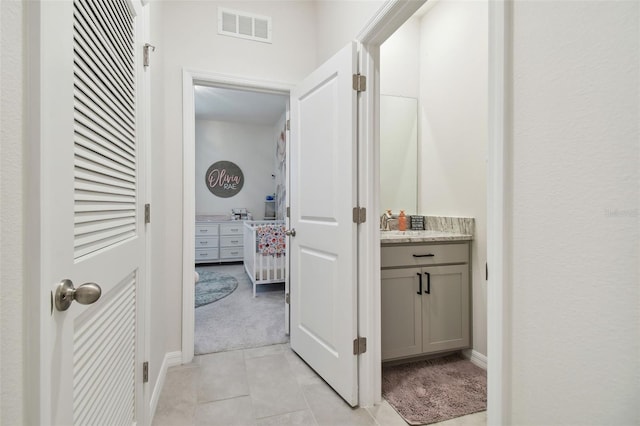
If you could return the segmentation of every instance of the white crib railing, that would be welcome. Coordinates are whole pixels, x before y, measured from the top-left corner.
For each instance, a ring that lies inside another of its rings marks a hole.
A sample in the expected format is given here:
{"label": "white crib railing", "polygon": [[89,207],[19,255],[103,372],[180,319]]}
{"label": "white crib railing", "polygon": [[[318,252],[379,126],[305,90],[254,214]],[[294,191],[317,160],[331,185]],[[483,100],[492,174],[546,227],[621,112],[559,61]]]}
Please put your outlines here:
{"label": "white crib railing", "polygon": [[258,246],[258,239],[257,230],[258,226],[269,225],[276,225],[280,226],[284,225],[284,221],[244,221],[244,267],[252,282],[253,286],[253,296],[256,297],[256,285],[284,282],[286,278],[286,258],[285,254],[276,255],[260,253]]}

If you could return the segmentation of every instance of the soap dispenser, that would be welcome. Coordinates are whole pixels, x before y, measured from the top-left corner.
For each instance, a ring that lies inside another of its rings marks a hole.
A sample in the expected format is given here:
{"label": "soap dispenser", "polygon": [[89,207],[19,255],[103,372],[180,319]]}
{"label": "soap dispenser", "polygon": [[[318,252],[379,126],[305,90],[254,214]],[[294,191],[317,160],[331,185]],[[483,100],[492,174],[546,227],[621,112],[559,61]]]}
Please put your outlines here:
{"label": "soap dispenser", "polygon": [[406,231],[407,227],[407,223],[406,216],[404,212],[404,210],[400,210],[400,213],[398,217],[398,230],[401,231]]}
{"label": "soap dispenser", "polygon": [[386,211],[381,217],[380,229],[384,231],[388,231],[390,230],[389,221],[392,217],[391,210],[386,210]]}

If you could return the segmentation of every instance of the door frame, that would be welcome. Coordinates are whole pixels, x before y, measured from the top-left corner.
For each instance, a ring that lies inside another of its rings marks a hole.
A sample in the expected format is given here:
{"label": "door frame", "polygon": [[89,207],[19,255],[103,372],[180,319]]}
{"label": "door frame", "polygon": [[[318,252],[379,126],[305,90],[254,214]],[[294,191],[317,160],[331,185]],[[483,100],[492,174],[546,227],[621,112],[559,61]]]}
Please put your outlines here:
{"label": "door frame", "polygon": [[195,258],[194,249],[195,227],[195,119],[194,86],[199,85],[233,89],[256,92],[281,94],[288,95],[295,86],[289,83],[254,79],[186,68],[182,69],[183,80],[183,207],[182,301],[182,346],[181,351],[183,364],[191,362],[194,356],[195,322],[194,291],[194,272]]}
{"label": "door frame", "polygon": [[[508,214],[510,210],[510,149],[508,144],[509,124],[506,115],[511,98],[510,87],[511,77],[509,65],[511,61],[511,4],[503,0],[488,0],[489,6],[489,108],[488,125],[487,208],[488,260],[491,264],[491,274],[487,280],[488,384],[488,424],[502,424],[507,421],[510,407],[511,370],[509,330],[511,315],[509,310],[510,290],[508,283],[510,268],[509,262],[511,226]],[[379,111],[380,77],[379,73],[380,45],[421,7],[424,1],[407,2],[400,0],[388,0],[355,38],[361,43],[360,72],[368,77],[370,90],[363,93],[359,101],[359,203],[370,212],[376,212],[379,204]],[[368,337],[370,351],[362,355],[359,364],[360,405],[369,406],[381,402],[381,343],[380,316],[381,312],[380,273],[380,242],[377,218],[370,213],[370,219],[362,225],[364,229],[359,234],[359,281],[373,284],[359,287],[359,335]]]}

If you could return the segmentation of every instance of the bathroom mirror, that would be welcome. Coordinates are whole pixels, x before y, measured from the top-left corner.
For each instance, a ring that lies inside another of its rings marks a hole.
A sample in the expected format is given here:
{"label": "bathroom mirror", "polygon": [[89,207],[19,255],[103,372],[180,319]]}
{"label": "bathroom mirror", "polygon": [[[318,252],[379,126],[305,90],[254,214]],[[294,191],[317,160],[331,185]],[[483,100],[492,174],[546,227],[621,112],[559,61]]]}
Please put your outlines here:
{"label": "bathroom mirror", "polygon": [[389,208],[396,215],[402,208],[407,215],[417,214],[418,168],[417,119],[418,121],[417,99],[413,98],[385,95],[380,95],[380,215]]}

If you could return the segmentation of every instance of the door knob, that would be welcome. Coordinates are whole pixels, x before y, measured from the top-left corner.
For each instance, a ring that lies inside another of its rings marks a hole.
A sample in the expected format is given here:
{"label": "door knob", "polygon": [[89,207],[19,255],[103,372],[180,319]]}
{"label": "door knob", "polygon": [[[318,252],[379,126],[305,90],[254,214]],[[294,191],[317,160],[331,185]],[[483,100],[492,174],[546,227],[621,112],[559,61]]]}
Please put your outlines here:
{"label": "door knob", "polygon": [[99,285],[95,283],[87,283],[83,284],[76,289],[74,286],[72,281],[68,279],[65,279],[61,281],[56,290],[55,297],[55,305],[58,311],[66,311],[74,300],[81,304],[87,305],[95,302],[101,297],[101,289]]}
{"label": "door knob", "polygon": [[295,228],[293,228],[289,230],[284,231],[287,236],[294,237],[296,236],[296,232]]}

